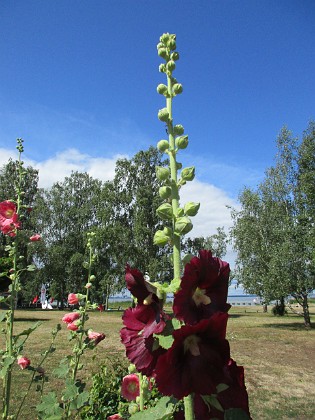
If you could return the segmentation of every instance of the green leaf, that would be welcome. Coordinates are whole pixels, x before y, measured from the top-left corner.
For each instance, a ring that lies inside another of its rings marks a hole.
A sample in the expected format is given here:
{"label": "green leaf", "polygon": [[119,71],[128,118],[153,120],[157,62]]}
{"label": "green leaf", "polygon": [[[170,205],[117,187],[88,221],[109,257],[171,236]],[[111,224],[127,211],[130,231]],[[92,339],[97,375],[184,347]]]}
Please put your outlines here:
{"label": "green leaf", "polygon": [[133,420],[169,420],[173,419],[173,414],[176,408],[177,400],[171,397],[162,397],[158,402],[155,407],[153,407],[141,412],[138,412],[130,417]]}
{"label": "green leaf", "polygon": [[163,348],[167,350],[168,349],[172,346],[174,339],[172,335],[168,335],[166,336],[157,334],[153,334],[155,335],[153,336],[159,340],[159,345]]}
{"label": "green leaf", "polygon": [[227,384],[221,383],[216,386],[217,393],[223,392],[224,391],[230,387]]}
{"label": "green leaf", "polygon": [[233,409],[229,409],[224,412],[224,420],[249,420],[250,418],[246,412],[239,408],[231,408]]}
{"label": "green leaf", "polygon": [[39,327],[39,326],[43,323],[39,321],[35,323],[29,328],[24,330],[20,333],[15,336],[15,340],[16,339],[21,336],[26,335],[27,335],[27,336]]}
{"label": "green leaf", "polygon": [[0,314],[0,322],[1,322],[6,319],[7,315],[7,312],[5,311],[1,311]]}
{"label": "green leaf", "polygon": [[221,405],[216,396],[217,395],[211,394],[213,395],[203,395],[201,396],[204,401],[208,406],[212,406],[218,410],[222,412],[224,411],[224,410]]}
{"label": "green leaf", "polygon": [[173,318],[172,321],[171,320],[174,330],[180,329],[182,325],[181,320],[180,322],[177,318]]}
{"label": "green leaf", "polygon": [[55,368],[53,371],[53,375],[59,378],[64,378],[68,377],[69,372],[69,368],[68,366],[65,362],[61,362],[58,368]]}
{"label": "green leaf", "polygon": [[36,266],[32,264],[27,266],[27,271],[30,271],[31,272],[36,270]]}
{"label": "green leaf", "polygon": [[38,405],[36,406],[36,410],[41,413],[45,413],[45,419],[51,419],[60,420],[62,417],[63,411],[61,407],[60,406],[55,393],[53,392],[49,392],[48,394],[43,396],[42,398],[42,402]]}
{"label": "green leaf", "polygon": [[15,358],[11,356],[5,356],[3,359],[2,365],[2,369],[0,371],[0,378],[4,378],[8,370],[14,362],[15,360]]}

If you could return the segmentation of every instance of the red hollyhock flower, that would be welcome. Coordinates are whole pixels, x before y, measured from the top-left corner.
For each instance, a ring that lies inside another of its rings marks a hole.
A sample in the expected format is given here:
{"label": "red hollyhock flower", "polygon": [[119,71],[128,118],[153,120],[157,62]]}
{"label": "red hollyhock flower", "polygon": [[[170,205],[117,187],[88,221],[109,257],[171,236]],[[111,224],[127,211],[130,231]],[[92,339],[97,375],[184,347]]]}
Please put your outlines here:
{"label": "red hollyhock flower", "polygon": [[164,315],[156,305],[153,304],[149,305],[139,305],[135,308],[130,308],[125,311],[123,317],[122,317],[125,327],[120,331],[121,339],[126,348],[126,354],[128,358],[136,367],[139,372],[141,372],[147,376],[150,376],[156,364],[158,357],[165,351],[162,347],[155,348],[156,343],[153,334],[158,334],[162,332],[165,326]]}
{"label": "red hollyhock flower", "polygon": [[219,258],[213,257],[211,251],[199,250],[200,257],[192,257],[190,263],[186,264],[181,283],[181,288],[174,296],[173,309],[176,317],[184,321],[189,324],[194,324],[203,319],[207,318],[217,311],[226,312],[230,309],[230,305],[226,303],[228,291],[228,284],[230,269],[228,263],[221,260]]}
{"label": "red hollyhock flower", "polygon": [[31,364],[30,359],[29,359],[26,357],[22,356],[18,358],[17,362],[18,364],[22,370],[26,368]]}
{"label": "red hollyhock flower", "polygon": [[68,303],[72,305],[75,305],[79,303],[79,299],[77,295],[78,294],[72,293],[71,292],[68,296]]}
{"label": "red hollyhock flower", "polygon": [[18,220],[18,216],[16,212],[16,206],[13,202],[9,201],[4,201],[0,203],[0,229],[3,234],[6,234],[10,236],[15,236],[16,234],[16,229],[20,228],[20,223]]}
{"label": "red hollyhock flower", "polygon": [[105,339],[105,335],[104,333],[100,333],[93,331],[89,330],[88,333],[88,338],[92,341],[94,342],[95,346],[101,341]]}
{"label": "red hollyhock flower", "polygon": [[167,351],[159,357],[155,370],[157,387],[165,395],[172,395],[178,399],[180,399],[192,393],[207,394],[211,394],[216,392],[216,385],[223,382],[225,378],[224,367],[230,358],[229,342],[225,339],[227,321],[228,317],[227,313],[215,313],[209,319],[201,320],[199,323],[192,326],[186,325],[173,332],[174,341],[171,347]]}
{"label": "red hollyhock flower", "polygon": [[80,318],[80,313],[78,312],[70,312],[72,313],[68,313],[63,316],[62,321],[68,324],[71,323],[72,323]]}
{"label": "red hollyhock flower", "polygon": [[121,393],[124,398],[129,401],[137,400],[136,399],[136,397],[140,395],[140,389],[139,378],[137,374],[130,374],[126,376],[125,376],[122,381]]}
{"label": "red hollyhock flower", "polygon": [[30,241],[34,242],[39,241],[41,240],[41,236],[39,234],[35,234],[33,235],[29,238],[30,240]]}
{"label": "red hollyhock flower", "polygon": [[148,289],[149,285],[145,281],[143,274],[137,269],[131,269],[127,263],[126,268],[126,273],[125,275],[126,285],[128,289],[134,297],[136,297],[139,304],[149,304],[153,301],[159,304],[159,300],[157,296]]}

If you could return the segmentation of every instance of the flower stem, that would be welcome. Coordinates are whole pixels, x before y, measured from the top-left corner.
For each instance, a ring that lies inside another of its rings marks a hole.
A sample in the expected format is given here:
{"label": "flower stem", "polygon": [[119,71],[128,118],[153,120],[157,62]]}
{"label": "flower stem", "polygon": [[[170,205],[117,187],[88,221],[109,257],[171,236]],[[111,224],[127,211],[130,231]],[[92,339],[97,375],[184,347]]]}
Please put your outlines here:
{"label": "flower stem", "polygon": [[185,397],[184,398],[184,404],[185,416],[185,420],[194,420],[194,414],[193,399],[193,395],[189,395]]}

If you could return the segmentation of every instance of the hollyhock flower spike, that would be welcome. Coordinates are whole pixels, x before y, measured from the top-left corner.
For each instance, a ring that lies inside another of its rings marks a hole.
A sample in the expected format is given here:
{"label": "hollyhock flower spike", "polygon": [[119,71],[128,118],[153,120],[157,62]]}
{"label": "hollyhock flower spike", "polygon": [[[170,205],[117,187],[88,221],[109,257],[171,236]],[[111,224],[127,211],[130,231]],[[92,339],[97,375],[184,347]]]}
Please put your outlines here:
{"label": "hollyhock flower spike", "polygon": [[140,393],[140,389],[139,378],[137,374],[130,374],[126,376],[125,376],[122,381],[121,393],[124,398],[129,401],[134,401],[138,397]]}
{"label": "hollyhock flower spike", "polygon": [[71,323],[72,323],[80,318],[80,314],[77,312],[70,312],[72,313],[68,313],[63,316],[62,321],[68,324]]}
{"label": "hollyhock flower spike", "polygon": [[71,292],[68,296],[68,303],[72,305],[75,305],[79,303],[79,299],[77,295],[78,294],[72,293]]}
{"label": "hollyhock flower spike", "polygon": [[88,338],[92,341],[94,342],[95,346],[101,341],[105,339],[105,335],[104,333],[100,333],[89,330],[88,333]]}
{"label": "hollyhock flower spike", "polygon": [[181,281],[181,288],[174,296],[173,309],[176,317],[184,321],[189,324],[196,324],[199,320],[208,318],[212,314],[217,311],[226,312],[230,309],[230,305],[226,303],[228,291],[228,285],[230,269],[229,264],[216,257],[212,257],[211,251],[201,250],[199,257],[193,257],[189,263],[185,266],[184,274]]}
{"label": "hollyhock flower spike", "polygon": [[18,358],[17,362],[21,369],[23,370],[27,368],[30,364],[30,359],[29,359],[26,357],[22,356]]}
{"label": "hollyhock flower spike", "polygon": [[198,393],[204,395],[210,395],[216,392],[216,385],[224,382],[225,377],[223,369],[230,357],[229,343],[225,338],[228,315],[225,313],[215,313],[208,319],[203,320],[192,326],[186,325],[173,332],[174,341],[171,347],[167,351],[159,357],[155,370],[157,387],[165,395],[172,395],[178,399],[181,399],[186,396],[193,393]]}

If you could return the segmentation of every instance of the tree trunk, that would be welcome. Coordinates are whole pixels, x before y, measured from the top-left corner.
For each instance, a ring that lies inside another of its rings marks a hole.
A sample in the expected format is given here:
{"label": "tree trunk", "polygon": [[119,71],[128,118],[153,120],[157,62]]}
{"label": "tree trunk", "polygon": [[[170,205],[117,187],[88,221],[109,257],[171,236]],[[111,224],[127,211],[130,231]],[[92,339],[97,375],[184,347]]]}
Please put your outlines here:
{"label": "tree trunk", "polygon": [[267,304],[263,304],[263,312],[266,313],[268,312]]}
{"label": "tree trunk", "polygon": [[306,328],[311,328],[310,313],[309,314],[308,298],[307,294],[304,294],[302,295],[303,299],[302,303],[303,311],[304,323]]}

